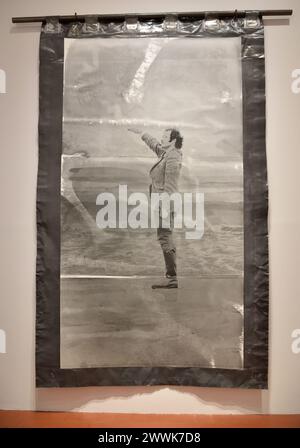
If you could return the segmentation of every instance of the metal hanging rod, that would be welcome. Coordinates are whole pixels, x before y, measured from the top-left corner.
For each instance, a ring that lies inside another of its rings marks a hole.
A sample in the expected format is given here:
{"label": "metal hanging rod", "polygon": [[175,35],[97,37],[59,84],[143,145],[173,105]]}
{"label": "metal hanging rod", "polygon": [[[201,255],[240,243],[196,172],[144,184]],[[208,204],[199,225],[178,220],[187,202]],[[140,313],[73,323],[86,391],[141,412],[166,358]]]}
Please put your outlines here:
{"label": "metal hanging rod", "polygon": [[[236,10],[234,11],[212,11],[190,12],[183,12],[177,13],[173,12],[167,13],[140,13],[118,14],[106,14],[102,15],[92,14],[93,17],[98,17],[98,20],[103,22],[120,21],[124,21],[125,18],[137,18],[141,20],[162,20],[167,16],[175,16],[181,20],[188,19],[203,19],[209,15],[220,18],[242,18],[254,11],[246,10]],[[62,23],[70,23],[75,21],[84,22],[89,15],[78,15],[75,13],[74,15],[52,16],[21,17],[12,17],[12,23],[22,23],[45,22],[51,19],[57,19]],[[291,16],[294,11],[290,9],[284,9],[280,10],[260,10],[256,11],[261,17],[268,16]]]}

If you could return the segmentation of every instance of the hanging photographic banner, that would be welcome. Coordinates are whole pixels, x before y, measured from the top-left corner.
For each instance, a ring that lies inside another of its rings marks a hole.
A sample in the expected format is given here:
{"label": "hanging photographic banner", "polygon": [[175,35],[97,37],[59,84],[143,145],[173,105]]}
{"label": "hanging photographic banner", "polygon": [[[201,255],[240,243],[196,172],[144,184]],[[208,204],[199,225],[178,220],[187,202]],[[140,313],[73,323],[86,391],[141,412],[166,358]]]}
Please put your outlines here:
{"label": "hanging photographic banner", "polygon": [[38,387],[110,385],[177,385],[260,388],[267,388],[268,336],[268,201],[265,130],[264,30],[259,15],[250,13],[243,19],[223,20],[208,16],[205,20],[178,20],[174,17],[143,22],[131,18],[119,23],[100,23],[95,17],[87,17],[85,23],[75,23],[65,26],[51,19],[42,26],[40,45],[40,88],[39,161],[37,195],[37,271],[36,374]]}

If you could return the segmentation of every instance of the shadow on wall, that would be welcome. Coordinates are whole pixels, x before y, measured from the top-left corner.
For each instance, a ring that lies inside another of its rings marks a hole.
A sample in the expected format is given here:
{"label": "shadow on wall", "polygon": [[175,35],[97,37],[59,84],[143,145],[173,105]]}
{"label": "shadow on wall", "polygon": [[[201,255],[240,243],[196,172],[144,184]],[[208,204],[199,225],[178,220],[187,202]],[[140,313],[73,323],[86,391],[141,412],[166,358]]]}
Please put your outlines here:
{"label": "shadow on wall", "polygon": [[264,26],[288,26],[290,23],[290,19],[288,18],[275,18],[269,19],[271,18],[265,19],[267,18],[263,19]]}
{"label": "shadow on wall", "polygon": [[[98,387],[78,388],[53,388],[49,389],[41,388],[36,390],[36,411],[65,411],[127,413],[148,413],[213,414],[256,414],[262,412],[262,390],[201,388],[193,387],[136,387]],[[174,412],[177,406],[180,401],[180,412]]]}
{"label": "shadow on wall", "polygon": [[16,34],[33,33],[39,32],[41,28],[41,23],[26,23],[22,24],[11,24],[10,33]]}

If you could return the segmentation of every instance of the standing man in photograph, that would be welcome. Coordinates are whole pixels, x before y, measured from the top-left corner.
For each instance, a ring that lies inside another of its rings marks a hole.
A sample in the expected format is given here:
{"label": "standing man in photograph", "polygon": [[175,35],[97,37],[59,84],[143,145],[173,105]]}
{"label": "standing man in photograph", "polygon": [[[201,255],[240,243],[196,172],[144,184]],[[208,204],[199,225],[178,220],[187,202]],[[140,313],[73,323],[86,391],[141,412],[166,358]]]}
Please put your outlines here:
{"label": "standing man in photograph", "polygon": [[[151,150],[156,154],[159,159],[153,166],[150,171],[151,182],[150,189],[150,193],[167,193],[170,194],[178,192],[178,184],[182,162],[182,149],[183,138],[178,130],[173,128],[169,128],[164,131],[160,142],[149,134],[145,133],[138,129],[134,128],[127,129],[136,134],[140,134],[142,139]],[[176,257],[176,247],[173,240],[174,216],[174,212],[170,207],[170,227],[166,228],[162,225],[162,214],[160,207],[159,212],[159,225],[157,229],[157,237],[163,253],[166,271],[166,279],[160,283],[152,285],[152,289],[165,288],[178,288]]]}

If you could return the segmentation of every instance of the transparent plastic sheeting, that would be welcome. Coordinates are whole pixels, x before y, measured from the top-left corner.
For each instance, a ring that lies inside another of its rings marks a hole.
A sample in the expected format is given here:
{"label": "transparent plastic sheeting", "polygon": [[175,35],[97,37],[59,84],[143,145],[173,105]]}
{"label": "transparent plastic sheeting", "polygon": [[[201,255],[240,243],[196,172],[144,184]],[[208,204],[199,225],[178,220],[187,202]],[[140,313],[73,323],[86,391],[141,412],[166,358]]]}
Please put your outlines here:
{"label": "transparent plastic sheeting", "polygon": [[[39,161],[37,191],[37,257],[36,380],[39,387],[120,385],[174,385],[224,387],[267,388],[268,370],[268,197],[265,140],[265,95],[264,28],[259,14],[253,10],[242,19],[221,19],[208,15],[204,21],[188,17],[179,21],[174,15],[161,20],[140,21],[131,16],[122,22],[103,23],[93,16],[87,16],[85,22],[63,25],[51,18],[42,26],[40,45],[40,84]],[[161,203],[155,210],[153,198],[161,193],[174,194],[179,201],[169,210]],[[153,225],[152,213],[156,212],[159,224]],[[171,219],[166,227],[162,225],[163,216]]]}

